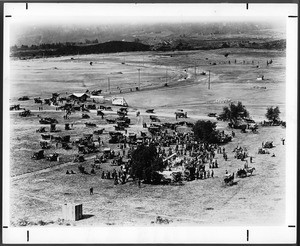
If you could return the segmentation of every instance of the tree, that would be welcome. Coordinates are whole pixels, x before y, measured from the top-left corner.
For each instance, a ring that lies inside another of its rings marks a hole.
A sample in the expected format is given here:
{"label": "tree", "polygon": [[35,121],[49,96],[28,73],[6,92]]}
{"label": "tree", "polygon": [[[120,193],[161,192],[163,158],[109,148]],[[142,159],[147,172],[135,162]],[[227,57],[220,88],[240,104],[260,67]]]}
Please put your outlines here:
{"label": "tree", "polygon": [[267,108],[267,113],[265,115],[267,119],[273,122],[277,122],[281,119],[279,117],[280,111],[278,106],[274,107],[276,108],[270,107]]}
{"label": "tree", "polygon": [[196,122],[193,128],[194,135],[197,140],[208,143],[219,143],[218,132],[216,129],[216,124],[215,122],[199,120],[199,121]]}
{"label": "tree", "polygon": [[249,117],[249,113],[246,109],[244,105],[242,105],[242,102],[238,102],[236,106],[234,103],[230,103],[229,107],[227,107],[227,106],[223,108],[223,112],[220,114],[219,118],[222,120],[228,120],[232,122],[238,120],[236,119],[242,118]]}
{"label": "tree", "polygon": [[137,149],[133,151],[132,156],[132,165],[131,167],[132,173],[135,177],[139,179],[144,180],[145,183],[159,183],[161,179],[161,175],[160,175],[156,172],[161,171],[165,168],[162,158],[160,158],[155,146],[153,145],[147,146],[143,145],[139,145]]}

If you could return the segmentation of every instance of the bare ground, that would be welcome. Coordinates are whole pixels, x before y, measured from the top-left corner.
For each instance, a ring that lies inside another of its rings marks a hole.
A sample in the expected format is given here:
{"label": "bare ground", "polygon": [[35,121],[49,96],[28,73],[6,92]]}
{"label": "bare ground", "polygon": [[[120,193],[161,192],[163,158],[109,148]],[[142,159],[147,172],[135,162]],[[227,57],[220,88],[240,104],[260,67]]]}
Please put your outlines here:
{"label": "bare ground", "polygon": [[[50,107],[44,107],[45,112],[34,112],[35,116],[24,119],[19,117],[16,111],[11,113],[11,161],[10,165],[11,181],[11,221],[15,222],[19,219],[25,218],[29,221],[55,221],[61,217],[61,204],[68,202],[76,202],[83,203],[85,219],[72,223],[76,225],[114,225],[147,226],[159,216],[172,220],[172,225],[276,225],[284,223],[285,213],[285,146],[281,145],[280,137],[285,137],[285,129],[278,127],[270,127],[260,128],[258,134],[249,133],[243,134],[237,131],[234,140],[225,146],[230,158],[226,163],[221,155],[217,156],[221,167],[215,170],[215,178],[185,182],[183,186],[158,186],[144,185],[140,188],[132,182],[122,185],[114,186],[112,180],[101,180],[101,170],[111,170],[115,168],[106,163],[95,175],[85,175],[77,173],[77,164],[72,163],[72,155],[78,151],[74,149],[68,151],[52,148],[46,153],[58,152],[62,156],[58,164],[45,161],[35,161],[30,158],[33,151],[39,148],[40,134],[35,132],[39,125],[37,115],[55,117],[59,120],[58,129],[62,130],[61,134],[67,134],[63,129],[63,122],[74,122],[74,130],[68,132],[72,139],[94,130],[85,127],[83,122],[90,121],[97,123],[98,128],[105,127],[106,131],[112,130],[114,126],[108,125],[92,112],[91,119],[83,120],[80,113],[73,114],[67,121],[62,118],[62,112],[56,112]],[[135,114],[136,110],[142,111],[144,121],[149,122],[149,118],[143,111],[148,108],[155,108],[156,114],[164,121],[175,121],[174,110],[181,108],[188,111],[189,120],[208,119],[207,112],[220,112],[225,104],[222,100],[242,101],[255,119],[262,120],[267,106],[279,106],[285,119],[285,107],[284,53],[256,51],[231,50],[231,64],[221,64],[225,59],[222,53],[229,50],[184,52],[172,57],[149,53],[126,54],[126,64],[121,64],[125,55],[114,54],[107,56],[80,56],[78,61],[70,61],[69,57],[45,59],[41,64],[41,60],[21,61],[12,61],[12,70],[11,103],[17,103],[16,99],[23,95],[48,97],[53,92],[75,91],[79,92],[100,87],[106,88],[108,74],[122,71],[123,76],[111,77],[112,88],[122,84],[126,88],[135,86],[137,82],[137,68],[143,65],[142,82],[142,91],[132,92],[124,90],[123,94],[130,106],[130,114],[133,124],[128,131],[137,132],[144,129],[135,124],[137,120]],[[232,151],[238,145],[245,146],[254,157],[252,166],[256,168],[253,176],[237,180],[237,184],[230,187],[224,186],[222,182],[225,171],[235,172],[244,165],[242,161],[234,159]],[[276,156],[256,154],[263,141],[273,141],[276,147],[271,150]],[[253,59],[257,63],[273,58],[273,66],[256,68],[251,63]],[[199,72],[211,69],[211,90],[207,90],[207,76],[200,76]],[[32,100],[21,105],[36,111],[38,105],[33,105]],[[83,164],[89,171],[93,155]],[[195,78],[193,65],[199,63],[197,78]],[[72,169],[78,174],[66,176],[65,171]],[[262,74],[268,79],[262,82],[255,79]],[[166,66],[168,75],[167,80],[170,86],[162,87],[166,80]],[[227,130],[225,123],[219,122],[218,127]],[[209,67],[209,61],[217,61],[218,65]],[[94,187],[94,196],[89,195],[89,187]],[[87,65],[91,59],[96,64],[91,67]],[[104,134],[101,138],[106,142],[108,135]],[[116,149],[118,145],[107,145]],[[258,89],[265,85],[267,89]],[[234,66],[234,59],[239,61]],[[243,59],[249,63],[243,64]]]}

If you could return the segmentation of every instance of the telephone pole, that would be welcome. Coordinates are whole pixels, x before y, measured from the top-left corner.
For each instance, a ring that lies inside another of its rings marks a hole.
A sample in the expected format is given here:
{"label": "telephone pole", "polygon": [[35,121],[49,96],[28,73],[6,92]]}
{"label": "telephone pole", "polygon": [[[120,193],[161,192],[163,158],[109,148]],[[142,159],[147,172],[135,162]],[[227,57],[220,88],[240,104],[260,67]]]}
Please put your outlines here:
{"label": "telephone pole", "polygon": [[208,85],[208,89],[210,89],[210,70],[208,70],[209,74]]}
{"label": "telephone pole", "polygon": [[166,84],[167,82],[167,75],[168,77],[167,71],[167,67],[166,70]]}
{"label": "telephone pole", "polygon": [[138,69],[139,81],[138,86],[140,90],[140,69]]}
{"label": "telephone pole", "polygon": [[110,78],[108,76],[108,91],[110,94]]}

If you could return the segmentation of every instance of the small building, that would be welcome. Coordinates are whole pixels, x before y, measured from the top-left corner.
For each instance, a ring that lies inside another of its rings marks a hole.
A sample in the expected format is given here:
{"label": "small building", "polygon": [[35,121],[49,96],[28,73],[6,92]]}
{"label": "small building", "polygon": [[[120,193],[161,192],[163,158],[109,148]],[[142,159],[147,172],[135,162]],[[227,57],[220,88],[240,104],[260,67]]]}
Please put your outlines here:
{"label": "small building", "polygon": [[77,100],[82,102],[86,101],[89,96],[87,95],[89,94],[83,93],[74,93],[72,94],[68,97],[72,100]]}
{"label": "small building", "polygon": [[63,219],[66,220],[76,221],[81,219],[83,218],[82,205],[83,204],[78,204],[66,203],[62,205],[62,211]]}
{"label": "small building", "polygon": [[128,107],[128,105],[124,98],[122,97],[113,97],[112,100],[112,104],[117,106],[121,106]]}

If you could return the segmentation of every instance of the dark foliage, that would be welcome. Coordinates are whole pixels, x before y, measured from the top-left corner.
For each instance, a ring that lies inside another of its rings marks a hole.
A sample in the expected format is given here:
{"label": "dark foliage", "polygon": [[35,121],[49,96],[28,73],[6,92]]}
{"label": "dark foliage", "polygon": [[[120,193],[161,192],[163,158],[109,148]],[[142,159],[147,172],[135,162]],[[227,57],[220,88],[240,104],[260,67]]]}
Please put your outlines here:
{"label": "dark foliage", "polygon": [[279,115],[280,113],[279,107],[278,106],[274,108],[272,107],[268,107],[267,109],[267,113],[265,115],[267,119],[275,123],[276,122],[280,121]]}
{"label": "dark foliage", "polygon": [[215,122],[199,120],[199,121],[196,122],[193,128],[194,135],[196,139],[202,142],[211,143],[218,143],[219,141],[218,132],[216,129],[216,124]]}
{"label": "dark foliage", "polygon": [[145,51],[150,51],[150,46],[145,44],[133,42],[115,41],[109,41],[111,42],[99,43],[85,44],[79,45],[74,43],[68,44],[69,43],[64,44],[58,43],[60,44],[44,44],[43,46],[32,49],[24,47],[16,50],[15,48],[13,51],[12,56],[19,57],[41,57],[69,55],[86,54],[112,53],[119,52]]}
{"label": "dark foliage", "polygon": [[161,158],[160,158],[154,145],[147,146],[143,145],[139,145],[137,149],[133,151],[132,156],[132,174],[136,177],[141,180],[144,180],[145,183],[149,183],[156,184],[160,183],[162,176],[156,172],[158,171],[162,171],[165,167]]}
{"label": "dark foliage", "polygon": [[230,103],[228,108],[227,106],[223,108],[223,112],[219,115],[219,119],[226,121],[230,121],[232,122],[238,120],[236,119],[241,119],[247,117],[249,117],[249,113],[246,109],[244,105],[242,105],[242,102],[238,102],[236,106],[234,103]]}
{"label": "dark foliage", "polygon": [[81,165],[79,165],[78,168],[81,174],[82,173],[86,173],[85,168]]}

